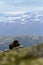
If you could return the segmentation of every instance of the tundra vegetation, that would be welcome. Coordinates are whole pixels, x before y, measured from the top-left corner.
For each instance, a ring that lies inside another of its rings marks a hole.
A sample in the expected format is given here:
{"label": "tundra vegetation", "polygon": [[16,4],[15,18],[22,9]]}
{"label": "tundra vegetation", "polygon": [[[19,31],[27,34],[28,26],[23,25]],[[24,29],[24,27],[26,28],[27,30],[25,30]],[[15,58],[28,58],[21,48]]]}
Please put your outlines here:
{"label": "tundra vegetation", "polygon": [[14,48],[10,50],[2,51],[0,51],[0,65],[43,65],[43,43],[41,44],[42,43],[35,45],[27,47],[20,47]]}

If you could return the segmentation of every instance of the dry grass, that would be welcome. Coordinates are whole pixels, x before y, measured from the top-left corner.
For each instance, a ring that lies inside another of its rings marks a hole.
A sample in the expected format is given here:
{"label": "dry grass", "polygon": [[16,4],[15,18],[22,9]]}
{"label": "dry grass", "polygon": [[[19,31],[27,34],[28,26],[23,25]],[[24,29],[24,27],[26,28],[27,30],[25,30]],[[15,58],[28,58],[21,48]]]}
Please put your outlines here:
{"label": "dry grass", "polygon": [[[0,52],[0,65],[43,65],[43,50],[40,48],[42,48],[41,45],[39,50],[39,46],[34,46],[36,47],[32,47],[22,48],[17,48],[4,52]],[[38,47],[38,48],[37,49],[37,47]]]}

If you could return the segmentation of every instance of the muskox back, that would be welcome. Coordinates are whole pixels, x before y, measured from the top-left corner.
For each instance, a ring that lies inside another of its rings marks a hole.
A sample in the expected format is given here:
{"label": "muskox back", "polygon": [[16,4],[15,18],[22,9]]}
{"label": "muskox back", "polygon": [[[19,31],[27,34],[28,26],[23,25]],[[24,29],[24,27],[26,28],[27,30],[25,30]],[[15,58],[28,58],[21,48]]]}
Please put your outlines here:
{"label": "muskox back", "polygon": [[18,40],[15,40],[14,42],[9,45],[9,49],[11,49],[15,47],[20,46],[20,44]]}

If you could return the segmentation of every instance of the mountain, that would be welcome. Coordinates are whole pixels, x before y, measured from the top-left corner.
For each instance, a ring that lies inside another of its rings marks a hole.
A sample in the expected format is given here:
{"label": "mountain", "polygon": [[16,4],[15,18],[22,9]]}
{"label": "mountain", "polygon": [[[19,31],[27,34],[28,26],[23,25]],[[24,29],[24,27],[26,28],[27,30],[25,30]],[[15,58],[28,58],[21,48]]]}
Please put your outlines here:
{"label": "mountain", "polygon": [[5,37],[0,37],[0,50],[5,51],[3,50],[9,49],[9,44],[10,44],[15,40],[17,40],[21,43],[19,44],[25,46],[23,47],[33,46],[34,44],[38,44],[43,43],[43,36],[22,36],[12,37],[8,36],[10,37],[7,36]]}

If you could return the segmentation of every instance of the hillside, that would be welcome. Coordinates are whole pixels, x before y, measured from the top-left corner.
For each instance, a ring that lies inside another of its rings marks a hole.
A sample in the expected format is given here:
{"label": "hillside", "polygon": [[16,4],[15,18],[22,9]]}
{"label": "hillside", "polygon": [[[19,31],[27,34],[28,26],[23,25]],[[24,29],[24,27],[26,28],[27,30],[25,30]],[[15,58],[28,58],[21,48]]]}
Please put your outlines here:
{"label": "hillside", "polygon": [[0,65],[43,65],[43,44],[40,44],[36,45],[28,47],[20,48],[22,47],[14,48],[11,50],[4,51],[0,51]]}

